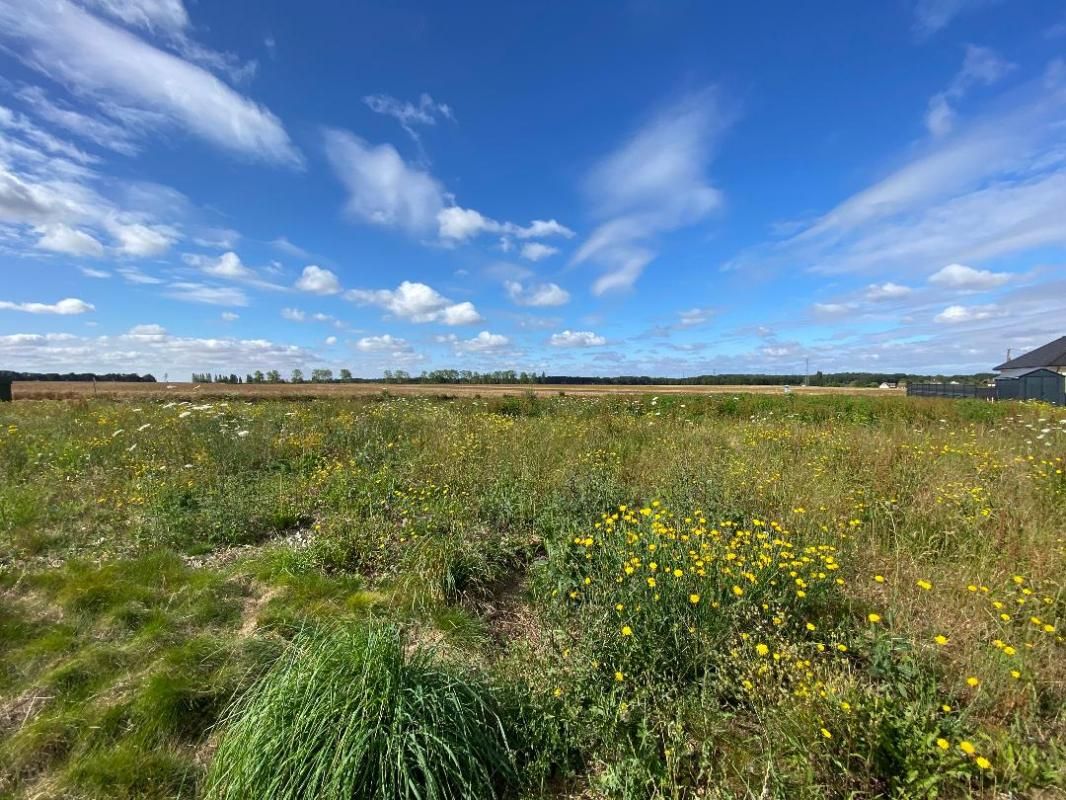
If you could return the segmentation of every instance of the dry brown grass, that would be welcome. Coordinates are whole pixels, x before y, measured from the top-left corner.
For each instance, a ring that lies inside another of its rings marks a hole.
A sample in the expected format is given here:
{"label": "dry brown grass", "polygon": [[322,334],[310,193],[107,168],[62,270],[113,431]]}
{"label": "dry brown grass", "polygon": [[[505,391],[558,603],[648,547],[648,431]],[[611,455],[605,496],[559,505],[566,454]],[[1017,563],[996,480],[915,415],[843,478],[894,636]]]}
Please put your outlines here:
{"label": "dry brown grass", "polygon": [[[734,393],[783,394],[783,386],[753,385],[719,386],[641,385],[548,385],[400,384],[369,383],[331,384],[219,384],[176,382],[139,383],[111,382],[35,382],[14,382],[13,395],[14,400],[103,398],[108,399],[164,398],[183,399],[208,398],[285,399],[358,397],[386,393],[393,395],[511,396],[532,392],[543,397],[560,393],[589,396],[627,394],[724,394]],[[849,387],[800,387],[790,387],[797,394],[903,395],[905,390]]]}

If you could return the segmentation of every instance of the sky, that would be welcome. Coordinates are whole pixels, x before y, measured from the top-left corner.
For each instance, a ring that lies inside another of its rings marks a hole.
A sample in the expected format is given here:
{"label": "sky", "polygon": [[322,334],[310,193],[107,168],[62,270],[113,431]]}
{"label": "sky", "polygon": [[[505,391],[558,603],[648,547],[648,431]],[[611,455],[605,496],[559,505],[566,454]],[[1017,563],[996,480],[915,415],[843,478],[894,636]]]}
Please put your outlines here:
{"label": "sky", "polygon": [[1059,0],[910,0],[718,3],[640,0],[613,2],[215,2],[183,0],[0,0],[0,370],[150,372],[186,381],[190,373],[329,368],[372,378],[385,370],[508,369],[556,374],[681,376],[717,372],[976,372],[1066,333],[1066,6]]}

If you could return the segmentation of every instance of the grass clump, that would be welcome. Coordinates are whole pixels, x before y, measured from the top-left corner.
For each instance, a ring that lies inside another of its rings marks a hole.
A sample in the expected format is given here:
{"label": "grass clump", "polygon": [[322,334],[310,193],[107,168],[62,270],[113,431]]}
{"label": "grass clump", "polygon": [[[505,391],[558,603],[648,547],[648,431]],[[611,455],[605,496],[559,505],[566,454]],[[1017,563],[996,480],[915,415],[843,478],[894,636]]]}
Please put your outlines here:
{"label": "grass clump", "polygon": [[396,628],[376,624],[364,627],[341,625],[302,633],[262,681],[235,704],[227,719],[207,781],[207,796],[219,800],[242,800],[246,798],[339,798],[446,800],[498,797],[516,778],[508,732],[492,690],[461,672],[435,662],[424,650],[407,651]]}

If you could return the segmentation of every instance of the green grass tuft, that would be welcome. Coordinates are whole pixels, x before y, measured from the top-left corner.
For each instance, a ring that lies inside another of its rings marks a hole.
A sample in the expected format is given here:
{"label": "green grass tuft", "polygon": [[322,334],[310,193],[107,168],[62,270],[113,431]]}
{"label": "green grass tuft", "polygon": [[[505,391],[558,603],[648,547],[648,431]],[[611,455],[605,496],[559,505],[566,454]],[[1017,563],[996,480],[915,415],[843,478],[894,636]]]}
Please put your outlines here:
{"label": "green grass tuft", "polygon": [[405,652],[404,642],[395,628],[376,624],[366,627],[339,626],[303,633],[261,682],[237,702],[228,716],[208,778],[207,796],[219,800],[314,798],[325,800],[359,797],[368,800],[451,800],[499,797],[515,780],[512,751],[493,691],[466,674],[437,663],[423,651]]}

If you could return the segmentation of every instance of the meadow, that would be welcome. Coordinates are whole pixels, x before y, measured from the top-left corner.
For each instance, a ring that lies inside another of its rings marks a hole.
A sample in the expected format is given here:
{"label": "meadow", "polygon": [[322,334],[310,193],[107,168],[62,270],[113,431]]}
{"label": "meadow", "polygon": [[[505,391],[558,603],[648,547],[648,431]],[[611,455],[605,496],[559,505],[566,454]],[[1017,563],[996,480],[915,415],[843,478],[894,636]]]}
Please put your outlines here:
{"label": "meadow", "polygon": [[1064,796],[1066,774],[1066,408],[884,396],[753,394],[734,391],[590,395],[374,396],[296,399],[140,397],[29,401],[0,405],[0,798],[422,798],[979,798]]}

